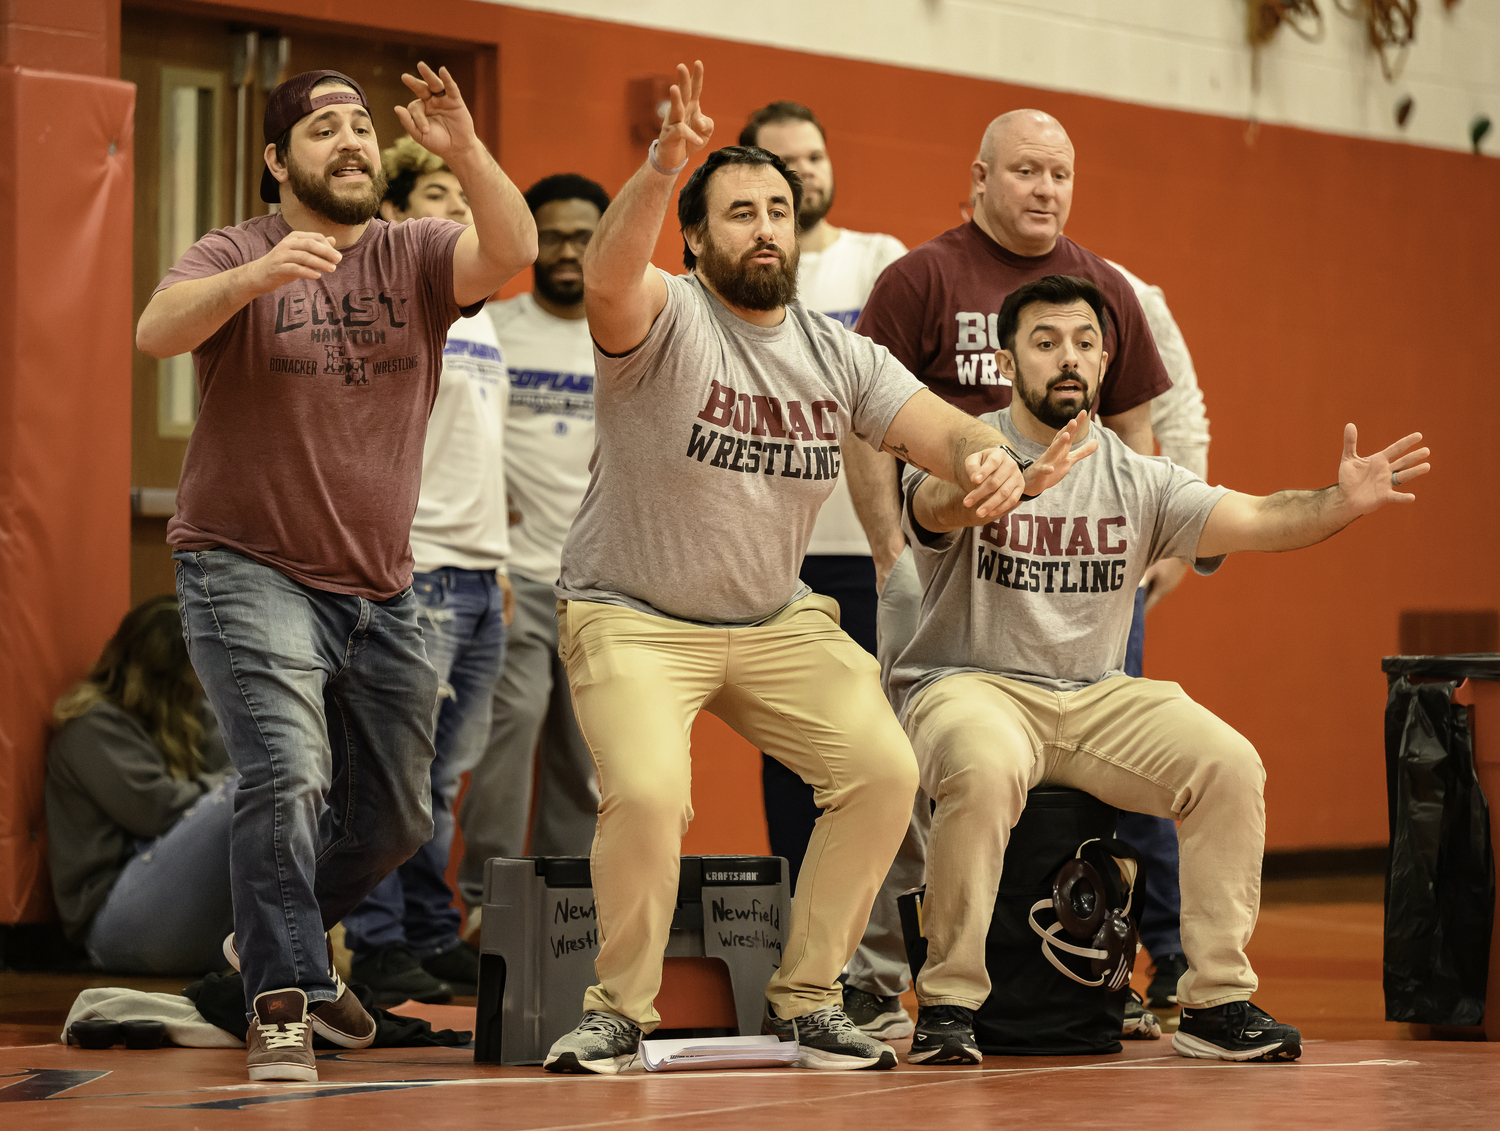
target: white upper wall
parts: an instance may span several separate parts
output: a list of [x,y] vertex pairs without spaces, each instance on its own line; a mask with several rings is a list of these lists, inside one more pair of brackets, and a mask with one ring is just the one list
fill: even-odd
[[[1386,83],[1362,22],[1338,12],[1335,0],[1319,0],[1327,29],[1321,43],[1307,43],[1284,25],[1262,53],[1259,91],[1252,90],[1252,52],[1245,39],[1246,0],[763,0],[748,6],[716,0],[504,0],[516,6],[823,54],[855,58],[1186,110],[1462,150],[1469,149],[1469,123],[1481,111],[1497,121],[1483,149],[1500,153],[1500,0],[1462,0],[1449,12],[1440,0],[1421,0],[1416,42],[1396,83]],[[1405,130],[1395,125],[1394,107],[1408,93],[1416,103]]]

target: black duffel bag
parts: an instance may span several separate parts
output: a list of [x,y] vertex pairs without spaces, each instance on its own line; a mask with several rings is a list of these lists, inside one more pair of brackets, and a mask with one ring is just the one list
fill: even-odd
[[[1045,786],[1030,791],[1020,820],[1012,831],[1003,863],[1002,877],[986,943],[986,964],[992,992],[974,1016],[976,1044],[984,1054],[1046,1056],[1119,1053],[1128,986],[1118,991],[1083,984],[1060,973],[1047,958],[1040,937],[1029,921],[1035,903],[1052,900],[1056,877],[1085,841],[1114,838],[1118,810],[1079,790]],[[926,958],[926,941],[919,932],[921,888],[901,896],[902,921],[914,980]],[[1062,960],[1084,978],[1090,978],[1090,962],[1068,956]],[[1037,915],[1043,927],[1057,920],[1050,910]],[[1072,945],[1084,945],[1080,939],[1064,936]]]

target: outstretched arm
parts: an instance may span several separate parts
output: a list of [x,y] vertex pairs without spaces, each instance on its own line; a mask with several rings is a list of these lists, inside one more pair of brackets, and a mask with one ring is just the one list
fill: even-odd
[[655,164],[649,158],[627,182],[604,215],[583,257],[585,308],[591,334],[601,348],[611,354],[625,354],[642,342],[666,304],[666,283],[649,263],[677,183],[676,170],[706,145],[713,133],[713,122],[700,111],[704,67],[698,60],[690,73],[686,65],[678,64],[678,83],[670,87],[670,106],[656,145]]
[[1391,502],[1413,503],[1416,496],[1396,490],[1430,471],[1427,447],[1412,449],[1423,437],[1415,432],[1373,455],[1363,458],[1356,453],[1357,431],[1354,423],[1346,424],[1337,484],[1318,491],[1287,490],[1260,497],[1231,492],[1216,504],[1203,529],[1195,556],[1203,559],[1243,550],[1274,552],[1298,549],[1324,541],[1357,518]]
[[[983,505],[976,505],[979,491],[930,477],[920,484],[913,500],[913,516],[923,529],[936,534],[965,527],[980,526],[1013,509],[1020,502],[1022,492],[1016,492],[1013,498],[1007,497],[1005,504],[997,505],[993,499]],[[1081,414],[1058,431],[1043,456],[1025,470],[1024,493],[1031,497],[1064,478],[1073,465],[1097,450],[1098,440],[1091,440],[1074,451],[1071,446],[1084,418]]]
[[462,185],[475,221],[460,237],[453,255],[454,299],[459,306],[468,306],[487,298],[537,257],[537,233],[533,219],[523,197],[476,136],[473,121],[455,81],[445,66],[435,72],[424,62],[418,62],[418,75],[402,74],[402,80],[417,97],[405,107],[394,108],[398,119],[413,139],[446,162]]
[[[1063,477],[1072,464],[1098,447],[1096,441],[1086,445],[1076,454],[1064,450],[1062,459],[1054,458],[1050,447],[1046,458],[1022,472],[1007,450],[1005,438],[999,431],[950,405],[925,388],[904,403],[888,427],[881,448],[955,487],[944,510],[951,515],[972,512],[976,523],[954,522],[946,527],[926,527],[936,532],[964,525],[980,525],[1015,508],[1023,494],[1037,494]],[[1071,421],[1067,429],[1075,431],[1080,421]]]

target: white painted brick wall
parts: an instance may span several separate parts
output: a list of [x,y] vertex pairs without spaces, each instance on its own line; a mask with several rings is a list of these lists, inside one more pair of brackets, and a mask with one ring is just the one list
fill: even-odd
[[[1082,93],[1134,102],[1293,125],[1326,132],[1378,137],[1452,149],[1467,149],[1469,124],[1480,111],[1497,120],[1485,151],[1500,154],[1500,0],[1462,0],[1450,13],[1439,0],[1422,0],[1416,41],[1397,83],[1386,83],[1365,37],[1363,24],[1336,11],[1333,0],[1319,0],[1327,24],[1324,41],[1309,45],[1284,27],[1262,53],[1260,90],[1251,90],[1251,52],[1245,40],[1245,0],[761,0],[748,6],[719,0],[507,0],[509,5]],[[1417,104],[1405,130],[1395,126],[1394,106],[1407,93]]]

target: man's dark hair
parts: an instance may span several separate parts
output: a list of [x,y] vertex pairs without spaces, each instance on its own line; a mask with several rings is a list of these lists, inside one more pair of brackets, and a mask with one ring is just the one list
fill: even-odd
[[[287,164],[287,154],[290,143],[290,133],[295,124],[289,127],[273,142],[278,161],[284,168]],[[328,76],[318,81],[314,86],[333,85],[343,86],[358,93],[357,88],[345,79],[333,76]]]
[[803,121],[816,126],[826,145],[827,135],[820,121],[812,110],[797,102],[782,100],[773,102],[753,113],[739,135],[739,146],[749,147],[758,146],[758,132],[764,126],[789,121]]
[[525,201],[533,216],[544,205],[552,202],[577,199],[593,204],[603,215],[611,201],[605,189],[597,183],[576,173],[562,173],[548,176],[533,184],[524,194]]
[[691,175],[679,193],[678,214],[680,228],[684,235],[684,264],[689,270],[695,267],[698,260],[685,239],[690,230],[702,237],[707,228],[706,189],[712,174],[720,168],[732,164],[772,166],[787,182],[792,192],[792,211],[794,218],[801,208],[802,184],[799,176],[788,168],[778,156],[762,148],[742,145],[725,147],[711,153],[706,161]]
[[1098,321],[1101,337],[1108,331],[1109,321],[1104,299],[1098,287],[1090,281],[1078,277],[1065,275],[1052,275],[1031,282],[1010,293],[1005,299],[998,314],[996,327],[1000,347],[1013,352],[1021,311],[1027,306],[1038,303],[1065,305],[1079,301],[1086,303],[1093,311]]

